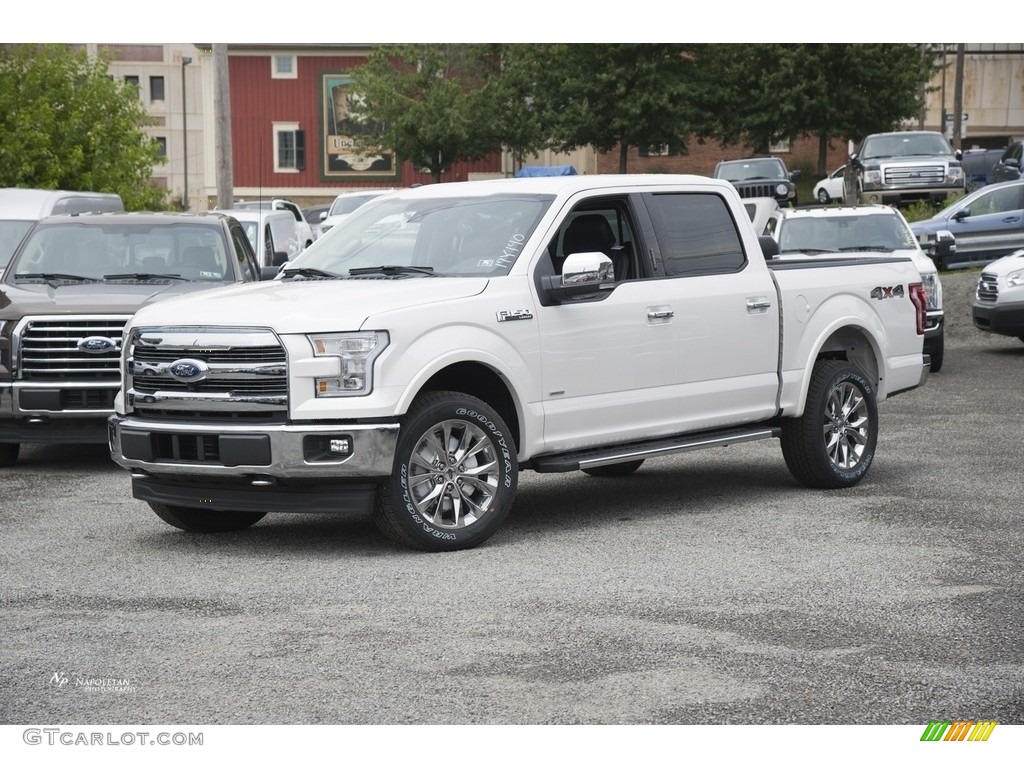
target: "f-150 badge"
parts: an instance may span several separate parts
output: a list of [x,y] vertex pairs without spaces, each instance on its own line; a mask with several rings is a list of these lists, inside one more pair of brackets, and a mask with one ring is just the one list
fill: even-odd
[[871,291],[870,296],[873,299],[882,300],[892,298],[902,298],[906,295],[902,285],[898,285],[893,287],[876,287]]
[[525,320],[532,319],[533,315],[531,311],[526,309],[520,309],[518,310],[501,310],[496,313],[498,322]]

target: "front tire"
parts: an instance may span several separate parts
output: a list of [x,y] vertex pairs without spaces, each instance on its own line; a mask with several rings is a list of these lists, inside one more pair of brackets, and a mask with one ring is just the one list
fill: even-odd
[[849,487],[862,480],[871,465],[877,446],[877,407],[875,389],[859,368],[845,361],[824,360],[818,362],[813,370],[803,416],[784,420],[781,436],[782,451],[787,465],[794,477],[802,484],[809,487],[831,489]]
[[516,449],[509,429],[495,410],[478,398],[455,392],[429,392],[416,399],[402,423],[392,475],[378,490],[373,518],[381,532],[400,545],[426,551],[450,551],[474,547],[484,542],[500,528],[512,508],[518,477]]
[[151,508],[160,519],[172,526],[189,532],[212,533],[244,530],[262,519],[266,513],[237,511],[219,511],[169,505],[153,502],[148,502]]
[[6,467],[14,465],[17,461],[20,450],[20,443],[0,443],[0,467]]
[[822,205],[830,203],[831,199],[828,193],[825,189],[820,189],[817,194],[818,200]]

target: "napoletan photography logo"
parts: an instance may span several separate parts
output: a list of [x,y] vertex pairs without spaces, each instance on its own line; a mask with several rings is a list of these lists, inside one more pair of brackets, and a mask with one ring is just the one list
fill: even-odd
[[997,725],[997,721],[930,721],[921,737],[920,741],[987,741]]
[[72,673],[58,670],[54,672],[49,681],[49,686],[65,689],[71,689],[91,694],[117,694],[132,693],[136,691],[139,685],[139,681],[129,676],[113,675],[103,675]]

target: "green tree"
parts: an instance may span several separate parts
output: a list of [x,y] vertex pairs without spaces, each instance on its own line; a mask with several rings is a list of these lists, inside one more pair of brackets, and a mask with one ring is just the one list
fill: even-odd
[[905,120],[916,118],[922,108],[926,85],[936,70],[937,51],[914,44],[872,43],[768,44],[710,44],[696,47],[699,81],[697,103],[699,108],[698,133],[705,138],[746,145],[755,153],[766,153],[771,142],[803,135],[819,137],[818,174],[825,176],[829,143],[834,140],[858,139],[869,133],[896,129]]
[[533,47],[535,84],[532,107],[538,111],[552,148],[564,151],[590,145],[600,152],[619,151],[619,172],[626,173],[629,147],[644,149],[667,144],[678,151],[685,151],[685,137],[690,133],[693,120],[692,98],[693,60],[686,46],[675,44],[547,44]]
[[435,183],[442,181],[442,173],[455,162],[481,159],[502,146],[497,131],[499,98],[508,98],[507,93],[496,88],[493,82],[501,71],[500,47],[484,44],[404,44],[374,47],[365,64],[353,71],[352,92],[357,95],[350,107],[353,117],[363,122],[367,129],[358,138],[362,150],[391,148],[400,160],[408,160],[428,169]]
[[69,45],[0,45],[0,186],[10,186],[112,192],[120,194],[128,210],[165,208],[164,192],[150,183],[153,163],[158,160],[158,145],[142,129],[149,119],[135,88],[112,79],[108,74],[109,59],[103,54],[91,60],[84,49],[74,50]]

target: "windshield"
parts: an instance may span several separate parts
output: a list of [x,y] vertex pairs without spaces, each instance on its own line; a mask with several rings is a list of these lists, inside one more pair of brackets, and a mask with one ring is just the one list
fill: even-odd
[[917,241],[905,224],[895,214],[878,214],[851,216],[811,216],[786,219],[781,231],[779,244],[781,253],[813,253],[846,252],[865,250],[890,252],[896,250],[917,248]]
[[488,275],[507,274],[544,213],[553,201],[552,196],[499,194],[489,196],[409,198],[388,196],[371,206],[362,206],[287,265],[286,273],[300,267],[307,276],[344,276],[362,274],[403,274]]
[[127,279],[122,276],[159,275],[190,280],[218,281],[233,280],[234,274],[228,258],[228,251],[220,227],[196,225],[185,222],[170,224],[149,224],[133,222],[106,222],[102,225],[62,222],[39,224],[24,241],[7,273],[9,282],[41,280],[82,279],[86,280]]
[[787,178],[782,165],[778,160],[770,158],[723,163],[718,168],[717,177],[732,182],[765,179],[773,180],[778,179],[784,180]]
[[950,144],[941,134],[894,134],[881,136],[869,137],[865,140],[860,153],[860,159],[899,157],[929,155],[952,156],[954,153]]
[[30,220],[1,220],[0,225],[0,270],[8,263],[19,243],[34,222]]

